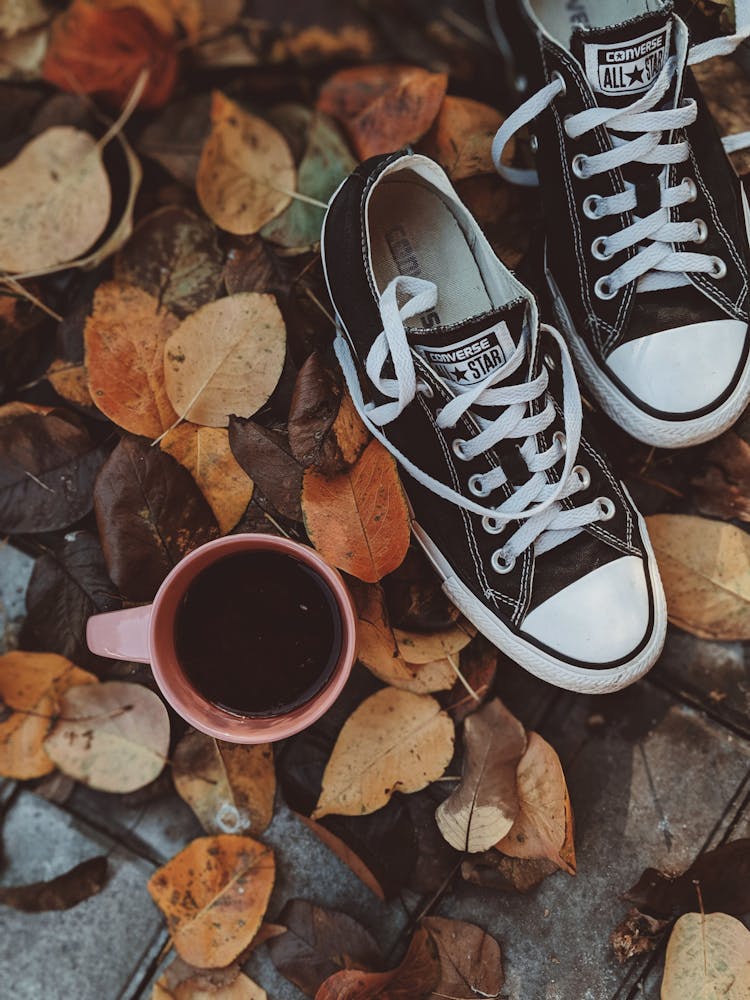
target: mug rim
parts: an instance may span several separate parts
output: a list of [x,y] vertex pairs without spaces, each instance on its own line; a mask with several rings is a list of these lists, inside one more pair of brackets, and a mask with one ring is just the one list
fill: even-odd
[[[211,540],[195,549],[176,564],[161,584],[153,601],[148,631],[148,644],[151,666],[158,688],[173,709],[193,727],[215,738],[234,743],[259,743],[280,740],[296,734],[314,723],[333,705],[347,680],[356,657],[356,619],[352,597],[339,572],[311,547],[295,540],[265,533],[241,533]],[[288,555],[312,569],[328,586],[334,597],[341,621],[341,647],[338,658],[326,683],[307,702],[287,712],[265,717],[253,717],[231,712],[209,701],[196,689],[180,666],[173,639],[174,609],[185,591],[175,589],[186,576],[185,589],[198,574],[196,563],[214,564],[221,555],[245,550],[275,551]]]

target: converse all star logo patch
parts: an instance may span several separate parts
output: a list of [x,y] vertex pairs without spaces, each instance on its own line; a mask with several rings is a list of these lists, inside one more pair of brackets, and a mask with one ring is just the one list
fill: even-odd
[[585,47],[585,66],[588,79],[593,89],[602,94],[616,96],[634,94],[648,89],[664,65],[667,56],[669,36],[669,25],[661,29],[631,40],[609,44],[587,43]]
[[500,344],[501,333],[510,336],[507,324],[503,321],[491,329],[449,346],[417,346],[416,349],[443,380],[457,390],[465,389],[485,380],[501,366],[506,359]]

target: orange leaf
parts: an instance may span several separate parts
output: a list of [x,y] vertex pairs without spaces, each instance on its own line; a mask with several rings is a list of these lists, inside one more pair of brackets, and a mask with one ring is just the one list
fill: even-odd
[[42,70],[44,79],[66,91],[77,93],[98,93],[119,108],[132,90],[142,70],[148,70],[149,76],[140,101],[141,108],[154,108],[163,105],[170,97],[177,78],[177,56],[174,40],[161,33],[156,26],[141,10],[131,7],[110,10],[100,9],[88,0],[74,0],[70,7],[53,22],[50,41]]
[[155,438],[178,419],[166,393],[164,377],[164,345],[179,321],[168,311],[161,309],[156,299],[136,286],[106,281],[95,292],[93,312],[86,322],[84,337],[90,394],[97,408],[121,427],[135,434]]
[[147,884],[150,894],[164,915],[177,953],[189,964],[202,968],[221,968],[233,961],[251,942],[259,929],[274,884],[275,864],[272,849],[249,837],[224,834],[199,838],[193,841],[153,875]]
[[432,995],[440,977],[440,962],[436,946],[426,930],[420,928],[413,937],[407,953],[402,962],[396,969],[381,973],[365,972],[354,970],[344,970],[329,977],[318,989],[315,1000],[405,1000],[425,1000]]
[[345,127],[357,155],[363,160],[374,155],[390,152],[421,138],[430,127],[437,114],[446,91],[448,79],[446,73],[432,73],[419,67],[399,65],[372,65],[345,69],[337,73],[324,84],[318,99],[318,108],[338,120]]
[[[482,174],[492,174],[497,184],[496,172],[491,155],[492,140],[504,119],[500,112],[488,105],[466,98],[446,96],[434,123],[418,149],[439,162],[453,181]],[[513,154],[512,144],[508,144],[503,161],[511,162]]]
[[376,582],[399,566],[406,554],[409,543],[409,515],[407,505],[394,460],[379,442],[372,441],[352,468],[340,475],[328,478],[313,469],[306,470],[303,481],[302,506],[306,529],[313,544],[325,558],[339,568],[366,582]]

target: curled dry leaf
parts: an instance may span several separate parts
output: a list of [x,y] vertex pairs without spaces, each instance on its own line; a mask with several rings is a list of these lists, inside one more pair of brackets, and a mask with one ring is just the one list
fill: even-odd
[[428,917],[422,920],[422,926],[428,933],[437,947],[441,970],[439,982],[434,992],[441,997],[449,997],[453,1000],[476,1000],[480,998],[500,998],[504,977],[500,947],[496,940],[479,927],[470,923],[437,917]]
[[680,917],[673,929],[666,951],[664,975],[661,988],[661,1000],[684,1000],[688,998],[721,997],[727,1000],[743,1000],[750,995],[750,931],[736,918],[722,913],[698,914],[691,913]]
[[164,345],[178,324],[177,318],[161,306],[156,298],[134,285],[112,281],[102,283],[95,292],[92,312],[86,321],[84,335],[86,365],[90,395],[97,408],[119,426],[132,433],[155,439],[178,419],[166,393],[164,377]]
[[340,971],[322,983],[314,1000],[407,1000],[427,1000],[436,988],[440,978],[440,961],[435,944],[426,930],[420,928],[414,935],[406,955],[397,968],[387,972]]
[[124,438],[113,451],[97,478],[94,491],[95,512],[108,572],[122,595],[131,601],[147,601],[153,598],[160,584],[175,564],[188,552],[218,535],[218,527],[209,506],[189,473],[171,457],[139,438]]
[[564,774],[556,751],[537,733],[529,732],[526,750],[518,765],[517,776],[519,804],[518,814],[509,832],[494,846],[508,856],[522,858],[547,858],[569,874],[575,874],[575,852],[573,838],[573,816]]
[[432,73],[419,67],[399,65],[368,65],[340,70],[323,85],[318,100],[318,109],[337,119],[343,125],[360,160],[379,154],[391,152],[420,139],[433,123],[445,95],[448,79],[446,73]]
[[619,962],[623,962],[637,955],[653,951],[659,943],[663,932],[670,921],[654,918],[642,913],[635,908],[631,908],[625,917],[612,933],[610,937],[610,943]]
[[737,434],[731,431],[724,434],[712,443],[705,457],[701,475],[692,479],[696,505],[701,512],[709,516],[750,521],[750,444]]
[[159,696],[142,685],[116,681],[101,684],[71,687],[60,697],[60,716],[44,743],[45,751],[63,773],[93,788],[109,792],[131,792],[153,781],[161,772],[166,764],[170,731],[167,711]]
[[288,441],[284,434],[261,426],[253,422],[232,416],[229,423],[229,442],[232,452],[240,465],[278,512],[292,520],[302,521],[301,500],[303,469],[290,452]]
[[43,75],[46,80],[63,90],[75,93],[100,94],[118,108],[124,103],[144,69],[148,69],[148,78],[139,104],[145,108],[159,107],[169,99],[177,79],[177,52],[174,40],[161,32],[149,17],[135,6],[115,10],[103,9],[103,5],[85,0],[74,0],[67,10],[55,19],[43,67]]
[[[495,134],[504,120],[502,115],[494,108],[469,98],[445,96],[434,124],[420,144],[420,151],[438,161],[454,182],[463,179],[482,174],[496,174],[491,155],[491,147]],[[513,141],[506,147],[503,162],[512,162],[514,146]]]
[[672,623],[702,638],[726,640],[741,640],[750,638],[750,572],[750,536],[734,525],[687,515],[660,514],[647,518],[648,531],[653,545],[666,594],[669,618]]
[[0,887],[0,904],[8,906],[23,912],[32,913],[65,910],[100,892],[106,882],[108,865],[106,856],[99,856],[84,861],[61,875],[49,880],[18,886]]
[[230,448],[228,431],[224,428],[202,427],[191,423],[183,422],[167,432],[160,442],[160,447],[189,471],[213,511],[222,534],[228,533],[239,521],[251,500],[253,492],[253,483],[236,460]]
[[221,968],[232,962],[252,941],[261,923],[273,886],[275,874],[274,854],[270,848],[249,837],[236,835],[219,835],[199,838],[193,841],[153,875],[148,884],[150,894],[165,916],[174,946],[182,959],[192,965],[206,969]]
[[[14,651],[0,657],[0,699],[5,709],[0,722],[0,775],[21,780],[44,776],[54,770],[54,764],[45,751],[43,744],[58,711],[58,700],[71,685],[97,684],[97,677],[76,666],[64,657],[49,653],[37,653]],[[11,713],[9,717],[5,714],[8,709]]]
[[28,142],[14,159],[0,169],[0,269],[9,272],[31,272],[67,263],[87,251],[103,233],[110,215],[111,195],[109,181],[103,164],[100,145],[89,133],[70,126],[56,126],[48,129]]
[[525,894],[536,888],[544,879],[558,870],[558,866],[547,859],[523,859],[507,857],[494,849],[466,859],[461,866],[461,872],[463,879],[471,884],[500,891]]
[[286,352],[286,330],[283,318],[272,294],[238,293],[207,304],[183,321],[167,341],[164,358],[167,394],[180,417],[206,426],[227,427],[231,414],[248,418],[265,404],[279,381]]
[[269,943],[269,956],[279,972],[309,997],[314,997],[323,982],[341,969],[373,970],[382,966],[382,957],[375,941],[362,925],[345,913],[315,905],[301,898],[288,901],[278,918],[287,930]]
[[190,731],[182,737],[173,754],[172,771],[175,787],[178,793],[194,812],[207,833],[262,833],[272,820],[276,785],[273,754],[270,744],[242,745],[223,742],[196,731]]
[[296,171],[291,151],[282,134],[265,120],[246,111],[217,91],[213,95],[211,110],[212,130],[203,147],[196,179],[196,190],[203,209],[220,228],[238,235],[248,235],[254,233],[281,213],[290,203],[296,187]]
[[464,730],[464,761],[461,781],[452,793],[436,810],[437,823],[447,842],[457,850],[475,852],[485,851],[495,844],[511,829],[519,811],[519,801],[516,773],[519,762],[526,748],[526,736],[523,726],[502,704],[497,698],[466,719]]
[[327,477],[313,469],[308,469],[303,478],[302,507],[307,531],[312,543],[325,558],[339,568],[366,582],[376,582],[399,565],[407,552],[410,536],[409,512],[394,459],[378,441],[372,441],[352,468],[339,476]]
[[198,969],[177,958],[168,967],[154,985],[151,1000],[209,1000],[267,1000],[267,993],[241,971],[237,965],[231,965],[226,969],[214,970]]
[[321,793],[313,818],[319,818],[328,814],[357,815],[373,812],[385,805],[395,791],[412,792],[419,790],[442,775],[453,754],[454,732],[453,723],[434,698],[392,688],[385,688],[366,699],[351,715],[340,732],[324,774]]

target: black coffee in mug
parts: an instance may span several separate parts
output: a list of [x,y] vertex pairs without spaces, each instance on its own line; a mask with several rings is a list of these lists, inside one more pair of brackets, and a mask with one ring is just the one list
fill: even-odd
[[256,718],[283,714],[306,703],[328,682],[339,658],[342,644],[342,627],[337,600],[326,582],[307,566],[282,553],[267,551],[246,551],[225,556],[206,568],[191,582],[183,596],[175,618],[175,648],[182,670],[202,697],[231,712]]

